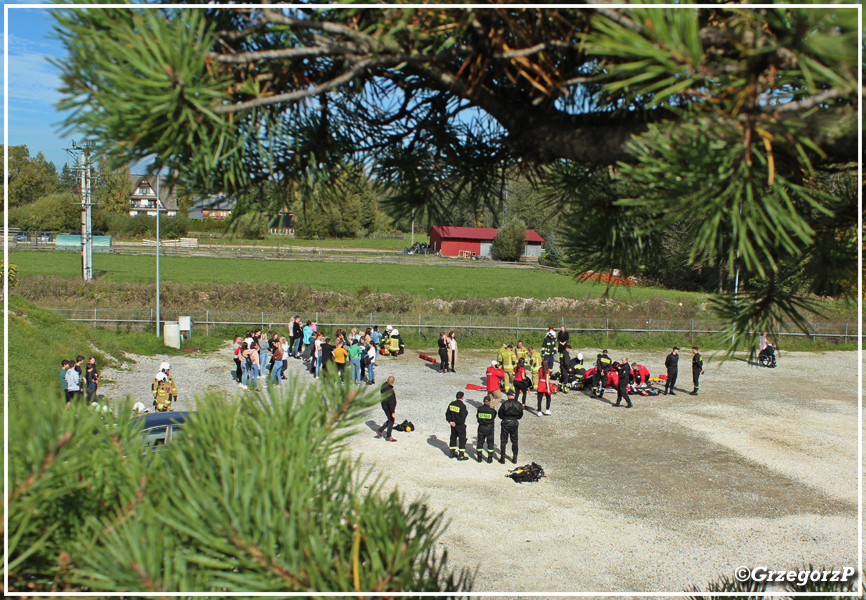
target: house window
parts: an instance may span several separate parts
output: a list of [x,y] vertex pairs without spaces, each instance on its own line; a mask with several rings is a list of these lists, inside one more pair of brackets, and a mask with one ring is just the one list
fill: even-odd
[[153,190],[150,186],[150,185],[146,183],[141,183],[138,189],[138,194],[141,195],[153,195]]

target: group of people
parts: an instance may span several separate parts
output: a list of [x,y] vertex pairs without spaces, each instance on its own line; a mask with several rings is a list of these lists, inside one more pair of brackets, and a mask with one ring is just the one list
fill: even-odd
[[[289,357],[307,362],[311,374],[317,381],[323,371],[335,368],[341,382],[351,381],[359,384],[363,381],[370,385],[375,384],[375,368],[377,356],[384,354],[395,356],[404,353],[405,346],[398,329],[388,326],[383,334],[378,325],[361,330],[354,327],[348,330],[337,328],[333,338],[319,331],[316,321],[301,322],[301,317],[296,315],[288,326],[288,337],[275,332],[262,333],[261,329],[246,331],[246,338],[238,335],[233,339],[232,350],[235,367],[234,376],[239,386],[244,389],[277,385],[286,379],[285,372]],[[456,342],[454,342],[455,353],[451,357],[456,356]]]
[[67,406],[74,400],[79,401],[86,399],[88,403],[93,402],[97,392],[99,376],[96,370],[96,356],[90,356],[86,365],[83,365],[85,359],[84,355],[79,355],[73,360],[62,360],[59,375],[61,387],[64,393],[65,402]]

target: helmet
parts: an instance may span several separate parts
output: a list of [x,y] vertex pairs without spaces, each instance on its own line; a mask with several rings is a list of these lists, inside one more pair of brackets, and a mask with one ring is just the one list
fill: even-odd
[[547,336],[553,337],[556,335],[553,329],[551,328],[548,332]]
[[159,370],[165,372],[163,371],[167,371],[171,369],[171,367],[170,363],[166,362],[162,362],[159,367]]
[[392,329],[391,333],[394,337],[395,336],[399,335],[399,330],[397,329]]
[[393,329],[392,325],[387,325],[386,330],[391,330]]
[[577,358],[580,361],[584,360],[583,359],[583,355],[582,353],[578,353]]
[[158,381],[164,381],[167,379],[166,375],[162,370],[155,375],[155,380]]
[[133,411],[140,413],[146,413],[149,411],[148,410],[142,402],[138,401],[133,406]]

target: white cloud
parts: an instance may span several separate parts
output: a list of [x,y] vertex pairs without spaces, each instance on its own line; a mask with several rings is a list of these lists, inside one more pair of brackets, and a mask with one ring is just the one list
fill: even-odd
[[58,90],[60,81],[57,69],[47,61],[47,55],[39,53],[29,52],[17,54],[12,53],[10,43],[10,54],[8,58],[8,73],[10,106],[14,101],[23,101],[31,105],[35,103],[43,104],[46,108],[51,107],[59,101],[60,97]]

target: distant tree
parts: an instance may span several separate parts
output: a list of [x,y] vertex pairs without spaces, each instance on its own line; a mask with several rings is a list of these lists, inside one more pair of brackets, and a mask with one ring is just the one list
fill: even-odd
[[503,260],[516,261],[524,254],[526,242],[526,226],[525,222],[518,218],[511,218],[504,226],[499,229],[495,238],[492,244],[492,252],[495,258]]
[[130,169],[127,165],[112,169],[108,160],[103,158],[96,161],[96,183],[92,190],[92,194],[99,205],[107,214],[117,214],[128,213],[130,209],[130,197],[131,187]]
[[268,219],[263,213],[257,212],[248,212],[232,222],[228,230],[233,237],[239,237],[245,239],[264,239],[268,232]]
[[561,249],[557,242],[555,233],[549,232],[545,238],[544,247],[546,254],[546,262],[553,266],[559,266],[562,262],[564,257]]
[[10,208],[8,215],[10,225],[31,231],[63,231],[80,229],[80,199],[69,193],[53,193],[41,197],[32,203]]
[[74,171],[70,167],[65,162],[58,177],[58,191],[68,193],[77,194],[80,184],[80,180]]
[[32,158],[26,145],[9,147],[9,168],[8,173],[9,185],[8,198],[9,206],[12,207],[31,203],[46,195],[55,193],[58,189],[59,183],[55,166],[50,162],[40,152]]

